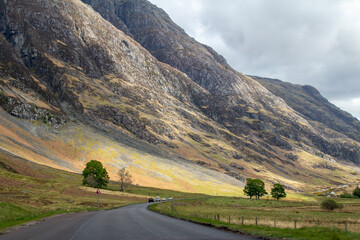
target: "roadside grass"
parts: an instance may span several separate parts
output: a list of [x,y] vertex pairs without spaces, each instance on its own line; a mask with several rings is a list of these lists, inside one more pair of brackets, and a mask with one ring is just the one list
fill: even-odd
[[[86,187],[82,185],[82,175],[60,170],[34,163],[18,157],[0,152],[0,233],[6,229],[13,226],[36,220],[56,214],[72,212],[98,210],[97,205],[98,199],[95,188]],[[120,207],[131,204],[148,202],[147,201],[150,196],[173,197],[179,198],[200,196],[200,194],[183,193],[174,191],[136,186],[131,186],[126,193],[120,192],[120,186],[117,182],[111,181],[106,188],[101,190],[101,194],[99,200],[99,209],[111,209]]]
[[[8,228],[13,226],[20,225],[27,222],[39,220],[43,218],[49,217],[53,215],[67,213],[70,211],[66,210],[43,211],[39,209],[34,208],[22,205],[23,206],[6,202],[0,202],[0,211],[2,214],[0,217],[0,233],[1,233]],[[71,212],[83,211],[83,209],[77,209],[79,210],[72,209]],[[87,210],[94,210],[97,208],[90,208]]]
[[[344,209],[340,211],[329,212],[325,211],[320,208],[320,201],[325,198],[317,197],[315,202],[304,201],[298,202],[294,201],[254,200],[241,198],[221,197],[210,197],[210,198],[168,202],[150,205],[149,209],[167,215],[208,225],[265,237],[300,239],[360,239],[360,199],[336,199],[344,205]],[[344,231],[346,222],[350,231]],[[298,227],[294,230],[294,224]]]
[[172,203],[179,211],[189,215],[194,214],[200,215],[202,216],[219,214],[223,216],[234,216],[234,218],[239,218],[243,216],[251,216],[269,220],[273,219],[289,221],[296,219],[299,220],[320,220],[321,222],[346,221],[350,221],[357,222],[360,218],[360,199],[338,199],[337,202],[344,204],[344,207],[341,211],[337,210],[332,212],[328,212],[320,208],[320,201],[325,198],[318,197],[316,202],[301,201],[303,202],[292,201],[256,200],[246,198],[224,197],[211,197],[211,198],[174,202]]

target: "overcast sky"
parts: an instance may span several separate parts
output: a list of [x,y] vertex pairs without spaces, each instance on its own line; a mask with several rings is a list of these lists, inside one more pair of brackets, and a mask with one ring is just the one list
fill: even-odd
[[315,87],[327,98],[333,103],[360,119],[360,0],[313,0],[303,1],[273,0],[149,0],[166,11],[172,19],[176,23],[195,39],[212,47],[227,59],[229,64],[237,70],[245,74],[274,78],[293,83],[311,85]]

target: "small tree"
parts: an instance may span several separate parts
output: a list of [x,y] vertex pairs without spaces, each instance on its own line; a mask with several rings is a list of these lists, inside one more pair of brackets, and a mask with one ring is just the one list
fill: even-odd
[[263,181],[259,179],[255,179],[247,178],[246,180],[246,184],[243,191],[245,195],[250,196],[250,200],[254,195],[258,199],[268,193],[266,192],[265,188],[265,185]]
[[326,199],[324,200],[323,200],[321,204],[321,208],[327,210],[327,211],[331,211],[338,208],[341,209],[343,208],[343,205],[342,204],[338,204],[335,200],[331,199]]
[[256,196],[255,186],[252,184],[252,180],[254,179],[248,178],[246,180],[246,184],[243,191],[245,195],[246,195],[250,197],[251,200],[253,196]]
[[282,199],[280,198],[285,198],[286,196],[285,190],[283,186],[284,185],[282,185],[278,183],[276,183],[275,185],[274,183],[272,190],[271,188],[271,193],[272,197],[276,199],[277,200]]
[[354,190],[353,193],[353,195],[358,197],[359,199],[360,197],[360,189],[358,185]]
[[256,189],[257,191],[256,190],[257,194],[257,199],[258,199],[263,196],[267,194],[267,191],[265,189],[265,184],[262,180],[258,179],[254,179],[253,181],[257,187]]
[[126,170],[126,168],[123,168],[118,171],[118,175],[120,180],[121,187],[121,191],[125,192],[125,188],[126,188],[131,185],[132,181],[132,177],[129,171]]
[[91,161],[87,163],[85,169],[84,169],[82,174],[84,178],[83,179],[83,185],[86,185],[99,188],[106,187],[108,182],[109,182],[109,178],[108,174],[106,170],[103,166],[102,163],[96,160],[91,160]]

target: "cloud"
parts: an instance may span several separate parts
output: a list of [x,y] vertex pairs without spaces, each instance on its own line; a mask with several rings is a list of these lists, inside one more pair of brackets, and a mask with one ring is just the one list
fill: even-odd
[[335,104],[339,107],[344,110],[352,113],[355,118],[356,116],[359,120],[360,118],[360,98],[352,98],[354,99],[346,100],[339,100],[332,102]]
[[[199,41],[212,47],[226,58],[235,69],[246,74],[275,78],[294,83],[313,85],[326,97],[332,102],[342,104],[343,109],[353,109],[352,100],[360,98],[360,13],[360,1],[352,0],[333,0],[299,1],[277,0],[273,1],[263,0],[220,1],[216,0],[184,0],[180,1],[158,0],[149,0],[164,9],[177,24],[184,28],[187,33]],[[355,115],[353,110],[347,110]]]

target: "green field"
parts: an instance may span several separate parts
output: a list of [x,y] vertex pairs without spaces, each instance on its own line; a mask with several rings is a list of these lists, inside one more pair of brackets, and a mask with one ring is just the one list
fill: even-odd
[[[82,175],[68,172],[33,163],[14,156],[5,154],[0,152],[0,233],[9,227],[60,213],[97,210],[97,198],[96,189],[82,186]],[[191,197],[198,197],[200,194],[183,193],[174,191],[136,186],[132,186],[126,194],[119,191],[120,187],[118,183],[111,181],[107,188],[101,190],[99,205],[100,209],[106,209],[115,208],[131,204],[145,202],[151,197],[161,196],[162,197],[186,198]]]
[[[219,227],[223,226],[228,228],[262,236],[299,239],[341,239],[360,239],[360,199],[335,199],[345,205],[341,211],[328,212],[320,208],[320,202],[326,198],[317,197],[311,198],[311,201],[293,201],[255,200],[242,198],[220,197],[207,198],[181,201],[175,201],[152,205],[151,210],[163,213],[172,216],[212,225]],[[344,231],[347,226],[348,231]]]
[[[301,199],[296,201],[253,200],[242,198],[220,197],[210,197],[200,194],[187,193],[161,189],[136,186],[131,186],[126,193],[119,192],[120,186],[115,182],[110,182],[107,188],[102,190],[99,204],[101,209],[109,209],[146,201],[150,197],[160,196],[162,198],[171,196],[175,199],[188,199],[151,205],[152,209],[166,214],[215,226],[229,228],[235,230],[263,236],[283,237],[297,239],[360,239],[360,234],[351,232],[360,232],[360,199],[336,199],[345,205],[341,211],[327,212],[320,209],[320,203],[323,198],[318,197],[292,196],[291,199]],[[8,155],[0,152],[0,233],[9,227],[60,213],[97,210],[97,200],[96,189],[82,186],[82,175],[51,168],[33,163],[17,157]],[[294,229],[294,222],[296,218],[297,229]],[[349,232],[344,231],[346,222]],[[277,228],[273,227],[275,218]],[[258,225],[254,224],[257,217]],[[341,229],[328,228],[332,226]]]

